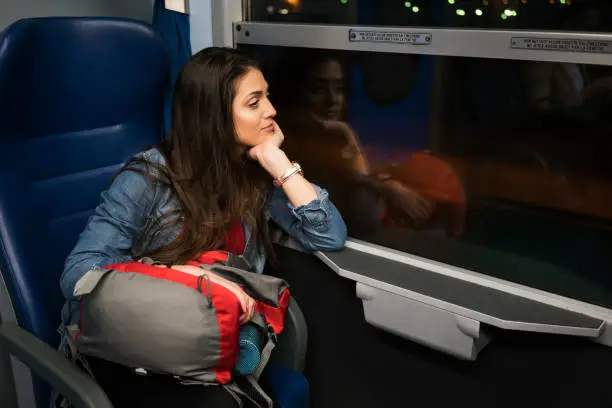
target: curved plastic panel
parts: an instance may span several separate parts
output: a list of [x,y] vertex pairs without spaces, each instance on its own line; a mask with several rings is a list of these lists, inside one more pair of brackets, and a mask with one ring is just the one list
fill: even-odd
[[503,329],[579,336],[595,338],[600,336],[604,328],[604,324],[602,320],[473,283],[447,276],[351,248],[346,248],[342,251],[317,255],[341,276],[369,286],[410,299],[471,319]]

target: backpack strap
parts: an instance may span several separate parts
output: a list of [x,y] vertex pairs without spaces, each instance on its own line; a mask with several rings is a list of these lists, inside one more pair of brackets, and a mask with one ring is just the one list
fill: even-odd
[[265,393],[253,376],[249,376],[236,378],[232,383],[223,385],[238,402],[237,396],[240,400],[239,405],[241,408],[243,405],[242,401],[247,401],[253,406],[257,408],[273,408],[274,404],[272,399]]
[[230,383],[230,384],[223,385],[223,387],[232,397],[236,402],[238,406],[238,408],[243,408],[243,398],[249,397],[234,383]]
[[76,346],[75,339],[76,333],[78,333],[80,329],[77,325],[73,325],[69,326],[64,326],[62,329],[62,333],[65,339],[69,354],[69,360],[84,371],[95,381],[95,377],[86,359],[78,350]]
[[262,349],[260,353],[260,362],[253,374],[248,377],[253,377],[258,381],[266,366],[277,343],[277,337],[276,333],[272,329],[259,312],[255,312],[250,322],[258,326],[262,330],[266,333],[266,343]]

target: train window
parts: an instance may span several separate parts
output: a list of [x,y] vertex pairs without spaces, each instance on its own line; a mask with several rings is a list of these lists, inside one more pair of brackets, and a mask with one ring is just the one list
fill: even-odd
[[250,0],[247,16],[251,21],[291,22],[330,24],[450,27],[462,27],[496,29],[547,29],[577,31],[612,31],[612,4],[607,0],[412,0],[408,1],[400,0]]
[[262,61],[281,127],[286,135],[285,148],[292,159],[301,162],[309,179],[327,188],[346,219],[352,237],[477,272],[607,307],[612,306],[612,179],[612,67],[571,63],[327,50],[255,45],[240,45]]

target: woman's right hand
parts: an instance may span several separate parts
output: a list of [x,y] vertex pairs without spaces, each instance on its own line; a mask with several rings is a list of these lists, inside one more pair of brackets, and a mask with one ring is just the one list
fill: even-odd
[[240,303],[242,313],[240,317],[240,324],[244,324],[252,319],[255,309],[255,300],[248,295],[246,293],[238,284],[223,278],[215,274],[214,272],[190,265],[172,265],[171,268],[177,270],[194,275],[199,276],[205,274],[209,277],[212,282],[224,287],[233,293]]
[[279,148],[284,140],[284,134],[276,122],[273,122],[274,132],[266,140],[259,144],[250,148],[248,154],[251,159],[258,161],[261,167],[269,173],[274,180],[284,175],[293,165],[286,155],[284,151]]

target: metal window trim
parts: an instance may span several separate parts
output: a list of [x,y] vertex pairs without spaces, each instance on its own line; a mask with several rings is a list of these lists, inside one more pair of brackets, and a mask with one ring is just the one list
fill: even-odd
[[212,0],[211,3],[212,38],[213,46],[224,47],[235,47],[233,23],[241,22],[248,13],[245,13],[245,7],[250,6],[246,0],[243,6],[243,0]]
[[[353,51],[397,53],[427,55],[502,59],[608,65],[612,65],[612,54],[592,52],[543,50],[512,48],[511,43],[518,38],[524,38],[560,40],[597,41],[609,43],[609,51],[612,53],[612,33],[596,33],[545,31],[464,29],[418,27],[380,27],[310,24],[298,24],[247,22],[234,22],[234,43],[240,44],[312,48]],[[425,34],[431,37],[429,44],[421,44],[382,42],[351,41],[348,34],[352,30],[379,31],[379,32]]]

